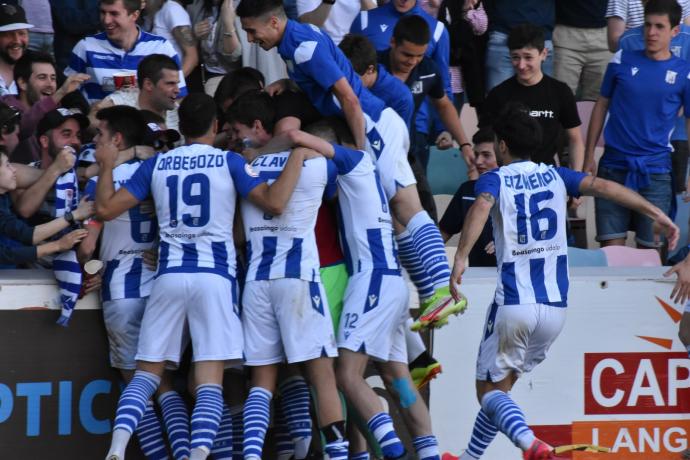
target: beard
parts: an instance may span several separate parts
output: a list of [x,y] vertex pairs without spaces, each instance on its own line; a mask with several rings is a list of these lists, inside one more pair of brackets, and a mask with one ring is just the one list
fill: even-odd
[[[8,64],[13,65],[17,62],[18,59],[14,59],[6,50],[7,49],[0,49],[0,59]],[[23,57],[25,50],[26,52],[26,45],[22,45],[22,55]]]

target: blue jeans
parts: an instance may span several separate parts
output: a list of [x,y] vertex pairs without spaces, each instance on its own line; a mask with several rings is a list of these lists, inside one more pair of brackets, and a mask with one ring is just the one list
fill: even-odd
[[[486,54],[486,93],[496,86],[514,75],[514,73],[507,44],[508,35],[499,31],[494,31],[489,33],[489,37]],[[553,44],[551,40],[545,40],[545,47],[548,51],[547,57],[542,66],[542,71],[549,76],[553,76]]]
[[51,55],[55,54],[54,53],[53,44],[53,34],[51,33],[33,32],[29,30],[29,40],[28,49],[34,51],[38,51],[45,52]]
[[[656,247],[652,225],[652,221],[647,217],[611,201],[601,198],[595,198],[595,210],[597,235],[596,240],[601,242],[621,238],[625,238],[628,230],[635,231],[636,241],[639,245],[649,247]],[[639,190],[637,192],[668,215],[671,209],[671,201],[674,197],[671,184],[671,173],[665,174],[650,174],[651,184],[647,187]],[[625,185],[626,171],[612,169],[604,167],[599,167],[597,176],[609,180]]]

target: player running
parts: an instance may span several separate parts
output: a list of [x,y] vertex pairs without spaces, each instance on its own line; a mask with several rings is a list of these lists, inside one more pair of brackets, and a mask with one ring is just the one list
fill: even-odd
[[485,330],[477,358],[477,395],[481,405],[469,446],[462,459],[479,459],[499,430],[511,439],[522,451],[525,459],[532,460],[553,458],[552,447],[537,438],[527,424],[523,413],[508,393],[521,374],[531,370],[544,359],[549,348],[559,334],[565,322],[569,279],[568,272],[566,230],[567,196],[592,195],[606,198],[648,216],[667,237],[670,249],[674,249],[679,237],[679,229],[662,211],[631,190],[616,183],[563,168],[537,164],[529,160],[541,137],[541,128],[523,106],[510,104],[493,124],[497,142],[496,151],[505,166],[483,174],[478,180],[475,188],[477,197],[465,220],[455,258],[450,289],[456,296],[468,255],[491,214],[499,275],[494,301],[488,311]]
[[128,440],[140,421],[148,401],[159,385],[166,362],[179,363],[184,332],[188,330],[192,340],[196,395],[196,401],[191,419],[191,460],[207,458],[217,432],[223,408],[222,383],[224,363],[241,359],[243,350],[242,330],[237,303],[237,288],[235,280],[235,251],[233,241],[233,224],[237,194],[247,198],[271,214],[281,214],[299,176],[303,158],[298,154],[289,157],[282,175],[269,187],[235,152],[224,152],[212,146],[218,130],[215,104],[212,98],[204,94],[191,94],[183,101],[179,110],[181,131],[187,141],[186,145],[145,161],[127,183],[116,192],[113,183],[113,167],[118,150],[111,145],[99,146],[96,153],[100,168],[100,179],[97,184],[96,207],[98,216],[105,221],[115,218],[152,195],[155,205],[160,237],[158,271],[142,322],[137,354],[137,370],[119,400],[108,460],[122,460]]

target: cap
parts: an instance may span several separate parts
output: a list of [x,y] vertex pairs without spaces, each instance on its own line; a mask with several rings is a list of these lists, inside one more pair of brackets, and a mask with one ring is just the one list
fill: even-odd
[[36,131],[37,136],[43,135],[47,131],[55,128],[63,124],[67,119],[72,118],[78,122],[82,130],[88,127],[89,121],[87,117],[77,110],[62,108],[58,108],[51,111],[47,112],[39,122]]
[[181,137],[177,130],[171,129],[161,129],[158,124],[151,122],[146,124],[146,134],[144,135],[143,144],[148,145],[154,146],[156,140],[163,138],[168,142],[173,143],[179,141]]
[[0,32],[12,31],[14,30],[29,29],[34,27],[34,25],[27,23],[25,12],[21,6],[4,3],[0,3]]

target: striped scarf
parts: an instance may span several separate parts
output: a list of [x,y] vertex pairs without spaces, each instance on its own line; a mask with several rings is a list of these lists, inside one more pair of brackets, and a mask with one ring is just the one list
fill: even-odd
[[[82,274],[81,267],[77,259],[76,249],[70,249],[55,256],[53,263],[53,269],[60,293],[61,315],[56,324],[67,327],[80,293],[82,284]],[[79,202],[78,191],[78,182],[76,170],[72,169],[59,177],[55,184],[54,218],[62,217],[68,209],[72,211],[77,208]],[[74,228],[67,228],[53,238],[58,239],[65,234],[70,232]]]

